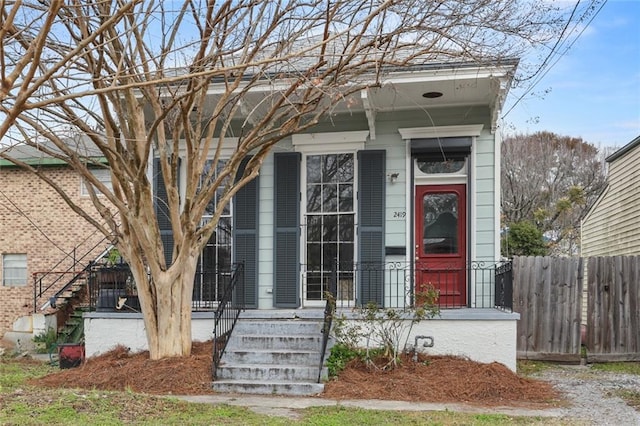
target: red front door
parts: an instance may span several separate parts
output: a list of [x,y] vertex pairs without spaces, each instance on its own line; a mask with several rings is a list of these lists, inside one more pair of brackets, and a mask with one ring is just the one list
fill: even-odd
[[467,306],[466,237],[466,185],[461,184],[453,185],[427,185],[417,186],[415,203],[416,215],[415,244],[416,250],[416,291],[418,295],[426,286],[431,285],[439,292],[439,305],[443,308]]

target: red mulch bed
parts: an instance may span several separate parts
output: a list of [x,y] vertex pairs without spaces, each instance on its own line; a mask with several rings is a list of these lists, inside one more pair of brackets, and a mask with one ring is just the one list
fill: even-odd
[[88,358],[80,367],[61,370],[32,382],[38,385],[50,387],[79,388],[122,391],[129,390],[142,393],[157,394],[191,395],[213,393],[211,387],[212,353],[213,346],[211,342],[193,342],[191,356],[171,358],[155,361],[150,360],[148,351],[132,354],[124,347],[118,347],[107,353],[96,357]]
[[[524,405],[549,403],[558,398],[558,394],[549,383],[520,377],[500,363],[483,364],[455,357],[430,356],[421,358],[418,362],[413,362],[410,357],[404,358],[400,366],[392,370],[383,370],[367,366],[361,361],[351,361],[337,379],[328,382],[321,397],[340,399],[383,399],[428,402],[462,402],[486,405]],[[48,387],[80,388],[121,391],[126,390],[150,394],[172,394],[176,395],[211,394],[212,342],[193,343],[192,356],[151,361],[147,352],[131,354],[121,346],[101,356],[90,358],[78,368],[66,369],[32,381],[36,385]]]
[[330,381],[325,387],[324,396],[329,398],[346,399],[390,399],[421,402],[458,402],[477,403],[487,405],[516,405],[538,403],[548,403],[558,398],[558,394],[549,383],[520,377],[502,364],[496,363],[484,364],[453,356],[422,356],[416,363],[408,356],[403,359],[400,367],[390,370],[380,370],[356,359],[350,362],[337,380]]

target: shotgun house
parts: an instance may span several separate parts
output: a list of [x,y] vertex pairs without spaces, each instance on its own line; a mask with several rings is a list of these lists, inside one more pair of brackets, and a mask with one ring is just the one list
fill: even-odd
[[[261,167],[259,177],[241,190],[229,205],[202,254],[194,290],[194,339],[211,339],[213,315],[204,308],[217,306],[226,283],[234,280],[238,263],[243,266],[235,294],[245,304],[232,335],[268,335],[276,329],[281,337],[295,334],[284,323],[322,318],[327,291],[334,282],[338,311],[357,322],[353,308],[372,302],[388,309],[409,307],[426,285],[437,289],[440,315],[413,328],[408,340],[418,345],[420,337],[431,337],[431,353],[462,355],[481,362],[499,361],[515,371],[517,314],[511,311],[509,265],[499,262],[500,148],[499,116],[518,61],[508,61],[497,64],[448,63],[417,66],[387,73],[380,87],[365,90],[343,101],[326,120],[307,133],[296,134],[278,143]],[[144,331],[135,313],[117,315],[97,313],[85,314],[87,355],[98,354],[120,342],[134,349],[144,349]],[[171,249],[171,230],[161,203],[165,193],[157,166],[154,171],[159,221],[168,256]],[[231,339],[220,365],[232,366],[235,357],[269,347],[265,341],[240,350]],[[235,139],[227,138],[222,151],[233,149]],[[257,90],[246,94],[259,100],[264,95]],[[227,372],[225,377],[234,378],[234,372]],[[259,381],[254,375],[246,380]]]

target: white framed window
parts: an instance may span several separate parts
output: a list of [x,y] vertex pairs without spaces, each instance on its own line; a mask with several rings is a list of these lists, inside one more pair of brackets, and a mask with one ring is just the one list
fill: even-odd
[[27,286],[27,254],[4,254],[2,257],[2,278],[3,286]]
[[305,305],[312,306],[324,303],[325,293],[329,288],[332,268],[337,268],[338,278],[338,300],[349,303],[355,299],[355,276],[354,269],[357,256],[356,249],[356,200],[357,152],[364,149],[366,140],[369,135],[369,131],[351,131],[292,135],[294,150],[303,154],[302,173],[303,190],[302,211],[302,251],[303,297]]
[[342,153],[340,154],[319,154],[306,156],[305,167],[306,172],[304,222],[306,224],[305,243],[306,260],[305,265],[306,276],[305,301],[324,301],[324,292],[328,290],[332,270],[335,266],[339,275],[340,299],[352,300],[354,296],[354,274],[353,270],[355,253],[355,153]]
[[[89,169],[93,176],[110,190],[112,190],[112,184],[110,170],[106,168],[96,168],[92,169]],[[89,193],[87,185],[88,184],[87,180],[83,178],[81,181],[81,196],[89,196]]]
[[[194,286],[194,293],[193,297],[194,303],[203,304],[217,301],[222,297],[222,293],[231,278],[233,243],[233,198],[224,208],[213,233],[201,253],[197,268],[197,274]],[[205,226],[213,217],[219,201],[223,195],[225,185],[224,181],[218,188],[207,206],[200,225]],[[226,165],[226,160],[220,160],[215,164],[216,170],[211,170],[214,166],[213,160],[207,160],[200,177],[201,187],[208,175],[212,179],[216,178]]]

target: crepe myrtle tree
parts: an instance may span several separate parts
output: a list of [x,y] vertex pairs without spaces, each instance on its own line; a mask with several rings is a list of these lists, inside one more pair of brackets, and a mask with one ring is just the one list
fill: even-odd
[[[152,359],[190,354],[192,293],[198,257],[214,230],[225,206],[243,186],[256,177],[267,154],[279,140],[312,127],[337,106],[349,107],[364,89],[380,86],[388,69],[432,62],[478,61],[495,63],[522,54],[526,49],[553,45],[568,16],[549,2],[504,0],[386,1],[249,1],[40,0],[36,1],[2,1],[0,37],[1,157],[33,172],[50,185],[71,208],[111,239],[130,266],[135,279]],[[84,178],[98,216],[74,203],[73,198],[40,168],[35,168],[13,155],[16,146],[29,146],[63,162]],[[166,191],[165,207],[173,233],[172,256],[165,257],[154,201],[151,159],[157,158]],[[107,167],[113,187],[106,187],[90,170],[94,167]],[[201,226],[201,217],[217,193],[212,220]],[[240,164],[250,153],[250,161],[240,169]]]

